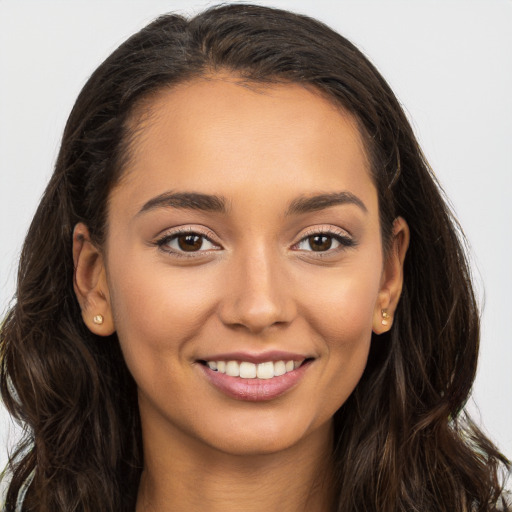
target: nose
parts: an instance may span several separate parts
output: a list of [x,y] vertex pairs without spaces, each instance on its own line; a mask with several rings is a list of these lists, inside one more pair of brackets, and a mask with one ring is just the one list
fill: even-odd
[[294,318],[296,309],[294,303],[292,290],[283,267],[283,263],[277,255],[272,255],[270,250],[263,248],[257,252],[253,250],[244,255],[240,255],[231,263],[226,285],[218,312],[220,318],[224,325],[234,328],[244,329],[255,334],[261,333],[272,327],[288,325]]

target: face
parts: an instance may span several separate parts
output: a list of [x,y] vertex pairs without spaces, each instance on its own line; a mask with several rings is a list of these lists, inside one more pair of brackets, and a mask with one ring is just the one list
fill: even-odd
[[315,92],[298,85],[246,86],[228,76],[193,81],[162,92],[149,105],[151,114],[142,122],[133,145],[133,157],[110,199],[107,238],[95,287],[105,287],[93,302],[109,320],[103,326],[92,324],[86,311],[84,317],[94,332],[106,335],[105,329],[116,329],[128,367],[137,383],[143,428],[177,435],[228,453],[267,453],[285,449],[311,436],[327,434],[333,415],[355,388],[365,368],[372,333],[388,329],[381,324],[381,309],[393,308],[401,283],[395,268],[384,263],[379,222],[377,193],[371,178],[363,144],[354,120]]

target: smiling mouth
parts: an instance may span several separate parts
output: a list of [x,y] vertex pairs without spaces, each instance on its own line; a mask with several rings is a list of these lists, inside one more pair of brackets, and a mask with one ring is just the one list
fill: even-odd
[[221,373],[233,377],[238,377],[244,379],[260,379],[267,380],[284,375],[298,368],[312,360],[311,358],[300,360],[289,360],[269,361],[256,364],[251,362],[231,360],[227,361],[222,360],[214,361],[198,361],[213,371]]

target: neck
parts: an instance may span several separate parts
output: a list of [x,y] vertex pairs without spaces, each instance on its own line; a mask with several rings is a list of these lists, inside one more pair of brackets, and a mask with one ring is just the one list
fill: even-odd
[[315,432],[295,446],[270,454],[231,454],[219,451],[197,440],[192,440],[180,432],[174,431],[172,438],[164,441],[155,432],[144,434],[144,457],[145,463],[139,490],[136,512],[178,512],[194,510],[207,510],[211,512],[252,511],[281,512],[329,512],[332,501],[331,468],[330,455],[332,447],[331,425],[326,425],[321,432]]

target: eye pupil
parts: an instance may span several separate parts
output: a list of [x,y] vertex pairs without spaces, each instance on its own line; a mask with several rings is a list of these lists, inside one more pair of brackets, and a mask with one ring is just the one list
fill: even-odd
[[325,251],[330,249],[332,244],[332,237],[322,234],[318,234],[308,237],[308,241],[310,246],[313,251]]
[[203,237],[199,235],[193,234],[189,234],[185,235],[178,236],[178,244],[181,250],[189,252],[196,251],[202,248],[203,242]]

